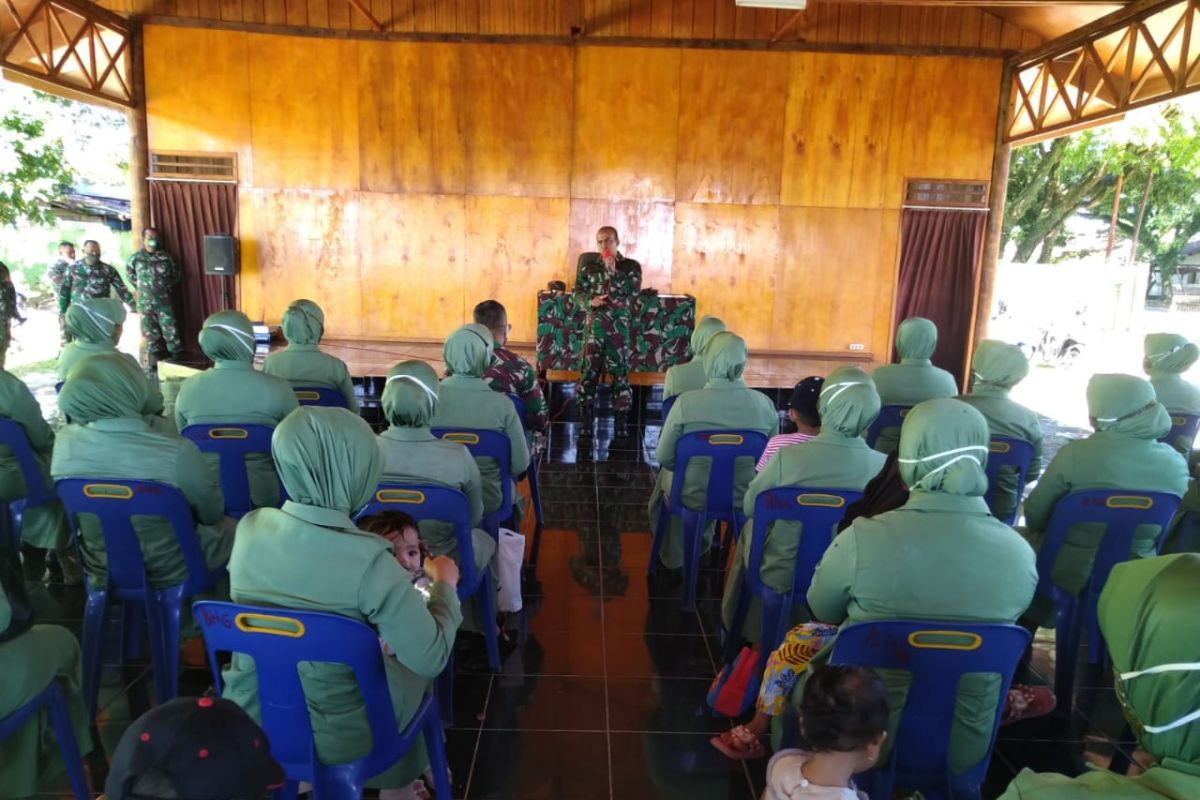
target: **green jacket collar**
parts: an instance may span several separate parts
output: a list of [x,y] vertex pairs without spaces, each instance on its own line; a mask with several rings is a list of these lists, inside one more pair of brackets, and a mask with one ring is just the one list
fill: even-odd
[[438,439],[433,435],[429,427],[415,428],[398,427],[393,425],[381,433],[380,437],[390,440],[400,442],[410,442],[437,441]]
[[904,365],[925,366],[931,366],[931,360],[927,358],[914,358],[906,357],[901,359],[900,363]]
[[289,351],[311,352],[315,352],[319,351],[319,345],[314,343],[289,343],[285,349]]
[[281,509],[284,513],[301,520],[318,526],[343,530],[355,530],[356,526],[351,518],[337,510],[303,504],[289,500],[283,504]]
[[907,510],[912,510],[938,512],[975,513],[986,516],[990,516],[990,511],[983,497],[950,494],[943,492],[931,492],[916,490],[911,493],[910,498],[903,508]]
[[214,369],[243,370],[253,370],[253,366],[252,362],[246,361],[223,360],[214,362]]
[[704,389],[743,389],[747,388],[744,380],[740,379],[711,378],[707,380]]
[[865,450],[870,449],[863,438],[859,435],[849,436],[833,429],[822,429],[813,439],[836,446]]
[[142,418],[121,417],[99,420],[95,420],[86,426],[95,430],[124,432],[137,431],[149,431],[149,424]]
[[1010,389],[993,384],[982,382],[977,382],[970,393],[970,396],[991,397],[1007,398],[1010,394]]
[[90,352],[105,353],[116,352],[116,346],[110,342],[87,342],[76,338],[74,343],[78,349]]
[[441,384],[461,388],[489,392],[493,391],[485,380],[481,378],[459,374],[455,374],[442,379]]

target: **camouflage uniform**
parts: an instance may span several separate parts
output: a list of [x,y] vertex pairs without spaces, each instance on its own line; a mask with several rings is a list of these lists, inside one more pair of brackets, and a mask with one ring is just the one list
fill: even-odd
[[155,359],[180,352],[181,346],[176,320],[171,301],[172,290],[180,279],[178,268],[172,257],[161,249],[151,252],[143,249],[133,254],[127,268],[127,276],[137,292],[141,330],[149,355]]
[[[631,405],[632,393],[628,380],[628,373],[632,356],[630,333],[633,304],[640,291],[641,268],[639,263],[618,253],[615,259],[615,270],[609,273],[598,254],[585,254],[580,261],[574,293],[577,306],[587,311],[584,346],[580,366],[581,378],[577,397],[588,405],[594,400],[597,385],[606,370],[612,377],[613,410],[625,412]],[[606,304],[593,310],[589,306],[590,298],[605,294],[610,297]]]
[[507,394],[517,395],[522,399],[525,409],[525,424],[531,432],[540,432],[546,429],[548,422],[548,410],[546,401],[533,367],[516,353],[496,344],[493,353],[493,363],[484,373],[484,378],[493,390]]
[[[56,300],[61,306],[61,289],[64,277],[67,271],[71,266],[72,262],[60,258],[49,268],[46,275],[54,290]],[[71,338],[65,327],[62,313],[59,316],[59,321],[61,332],[61,340],[63,344],[67,344]]]
[[94,266],[90,266],[82,259],[77,261],[64,272],[59,292],[58,309],[60,317],[64,315],[71,303],[81,300],[108,297],[113,290],[130,309],[136,311],[134,297],[121,279],[117,270],[105,262],[100,261]]
[[12,320],[19,318],[15,288],[11,279],[11,277],[0,282],[0,370],[4,369],[6,361],[7,352],[11,339],[11,328]]

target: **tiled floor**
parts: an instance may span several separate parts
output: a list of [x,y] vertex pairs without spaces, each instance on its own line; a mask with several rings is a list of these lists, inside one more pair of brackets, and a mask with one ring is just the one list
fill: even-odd
[[[559,800],[637,800],[641,798],[756,798],[762,791],[764,762],[728,762],[707,741],[730,722],[712,716],[704,699],[719,656],[719,602],[722,574],[712,569],[702,576],[696,612],[680,612],[677,585],[667,576],[645,577],[649,541],[646,505],[653,483],[653,453],[658,434],[656,389],[639,387],[637,425],[630,438],[615,441],[611,416],[599,419],[596,434],[580,443],[576,424],[568,420],[569,389],[552,397],[556,417],[540,476],[546,523],[537,576],[526,588],[525,607],[502,648],[503,669],[490,674],[478,642],[460,642],[454,718],[446,734],[456,798]],[[1003,729],[984,796],[996,797],[1019,768],[1079,773],[1088,761],[1104,766],[1116,752],[1128,758],[1134,745],[1120,740],[1124,725],[1106,673],[1080,669],[1078,706],[1069,719],[1034,720]],[[148,706],[149,676],[144,668],[127,668],[123,675],[110,674],[103,689],[99,731],[102,746],[90,761],[94,778],[104,775],[104,758],[125,726]],[[79,627],[83,592],[52,585],[35,593],[42,619]],[[1035,681],[1053,675],[1053,642],[1039,638],[1032,666]],[[211,684],[204,669],[188,669],[183,674],[183,692],[200,694]]]

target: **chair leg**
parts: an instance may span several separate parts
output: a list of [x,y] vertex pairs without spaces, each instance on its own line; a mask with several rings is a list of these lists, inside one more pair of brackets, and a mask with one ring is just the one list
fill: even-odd
[[431,709],[424,727],[424,736],[430,768],[434,783],[435,797],[440,798],[453,798],[452,792],[448,761],[445,749],[444,735],[440,719],[435,709]]
[[103,636],[108,607],[106,593],[96,592],[89,597],[86,605],[82,636],[83,674],[83,689],[86,711],[90,721],[95,719],[101,673],[103,666]]
[[438,699],[440,718],[448,723],[453,720],[454,708],[453,702],[454,688],[455,660],[454,652],[452,647],[450,655],[442,672],[436,680],[435,690]]
[[544,525],[544,519],[535,460],[530,466],[528,473],[528,478],[531,501],[535,517],[535,527],[533,541],[527,568],[527,574],[529,578],[535,577]]
[[[159,597],[156,603],[157,607],[152,617],[148,608],[148,614],[151,618],[151,638],[152,646],[156,641],[158,646],[157,658],[152,650],[156,702],[162,704],[178,695],[179,651],[181,599],[177,597]],[[158,630],[154,630],[156,623]]]
[[1105,661],[1107,654],[1102,633],[1098,621],[1098,592],[1088,591],[1087,598],[1088,648],[1089,664],[1101,664]]
[[683,611],[690,612],[695,610],[695,603],[700,564],[701,548],[706,519],[702,513],[696,514],[685,512],[683,516],[683,563],[684,572],[683,597],[681,607]]
[[722,655],[722,664],[729,664],[736,658],[738,651],[738,645],[743,641],[743,631],[751,600],[751,593],[748,583],[743,575],[739,581],[737,601],[730,628],[725,632],[725,638]]
[[659,564],[659,556],[663,540],[665,536],[671,514],[667,509],[665,501],[660,502],[659,512],[652,538],[647,567],[647,575],[652,574]]
[[490,572],[485,569],[476,593],[477,609],[484,638],[488,657],[489,665],[493,671],[499,671],[501,667],[499,652],[498,635],[496,627],[496,599]]
[[1069,602],[1065,603],[1057,615],[1056,626],[1056,656],[1054,686],[1057,703],[1056,714],[1069,717],[1073,708],[1075,671],[1077,666],[1081,629],[1084,623],[1080,598],[1071,598]]
[[89,800],[90,794],[79,748],[66,699],[61,687],[56,678],[47,691],[47,697],[49,717],[59,745],[73,796],[78,800]]

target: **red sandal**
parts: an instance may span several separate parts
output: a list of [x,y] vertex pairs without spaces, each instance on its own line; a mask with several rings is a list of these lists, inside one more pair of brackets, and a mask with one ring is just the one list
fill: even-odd
[[759,738],[743,725],[739,725],[717,736],[713,737],[710,741],[712,745],[730,759],[737,760],[750,760],[762,758],[767,755],[766,747]]

